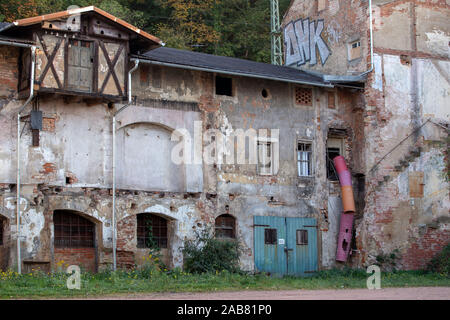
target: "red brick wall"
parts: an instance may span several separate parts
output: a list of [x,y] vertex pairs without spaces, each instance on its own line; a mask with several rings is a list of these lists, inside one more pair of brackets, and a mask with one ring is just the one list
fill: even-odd
[[54,252],[55,256],[55,264],[61,263],[61,261],[65,261],[62,264],[64,269],[68,265],[77,265],[84,270],[92,272],[96,272],[95,252],[95,248],[55,248]]
[[8,46],[4,46],[0,45],[0,96],[6,97],[10,97],[14,96],[17,92],[18,84],[18,65],[19,49],[14,47]]
[[445,247],[450,241],[450,230],[443,230],[428,228],[426,232],[418,241],[413,243],[403,256],[402,261],[405,269],[410,269],[414,270],[419,269],[424,269],[429,261]]

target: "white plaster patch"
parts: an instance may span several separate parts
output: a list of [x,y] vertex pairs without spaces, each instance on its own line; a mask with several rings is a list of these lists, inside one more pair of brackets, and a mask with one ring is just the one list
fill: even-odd
[[379,54],[374,54],[373,59],[374,57],[374,79],[372,82],[372,88],[373,88],[379,91],[383,91],[382,72],[382,58]]
[[[44,228],[45,220],[44,216],[41,211],[37,213],[35,209],[31,209],[21,215],[21,226],[22,224],[21,233],[22,236],[25,240],[25,246],[28,253],[30,253],[37,250],[39,248],[35,248],[35,244],[34,242],[35,238],[40,238],[40,234],[43,228]],[[39,244],[36,245],[39,247]]]
[[450,49],[449,45],[450,39],[450,35],[449,35],[444,32],[436,29],[431,32],[427,32],[425,33],[427,37],[426,43],[429,49],[433,51],[434,53],[445,56],[450,57]]

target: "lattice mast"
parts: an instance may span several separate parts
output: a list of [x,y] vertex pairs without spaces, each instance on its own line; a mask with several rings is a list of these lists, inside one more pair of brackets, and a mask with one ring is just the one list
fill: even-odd
[[283,65],[282,43],[281,38],[281,33],[279,13],[279,4],[278,0],[270,0],[271,12],[271,63],[275,65]]

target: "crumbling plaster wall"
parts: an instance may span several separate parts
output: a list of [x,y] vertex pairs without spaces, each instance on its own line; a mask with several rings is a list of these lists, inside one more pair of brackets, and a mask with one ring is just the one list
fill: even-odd
[[[377,256],[388,255],[398,249],[397,267],[407,269],[424,268],[430,259],[450,241],[449,224],[448,142],[448,133],[450,96],[449,76],[450,72],[448,41],[450,30],[447,22],[450,6],[444,1],[384,1],[374,6],[375,68],[369,79],[365,92],[366,106],[365,114],[367,147],[366,152],[368,174],[366,208],[363,219],[357,230],[357,245],[361,254],[355,262],[368,265],[374,262]],[[410,188],[416,188],[419,183],[423,188],[423,196],[412,195]],[[414,180],[415,173],[423,174],[423,180]],[[413,131],[423,124],[421,130]],[[432,122],[424,124],[429,118]]]

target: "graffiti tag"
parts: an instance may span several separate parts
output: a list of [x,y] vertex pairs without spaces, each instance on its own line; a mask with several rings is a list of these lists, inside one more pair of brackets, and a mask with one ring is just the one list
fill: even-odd
[[307,18],[288,23],[284,28],[285,56],[286,65],[291,65],[296,63],[299,66],[309,62],[310,65],[317,65],[317,58],[316,47],[320,57],[322,65],[324,65],[331,53],[330,50],[321,35],[324,28],[324,20],[311,21]]

